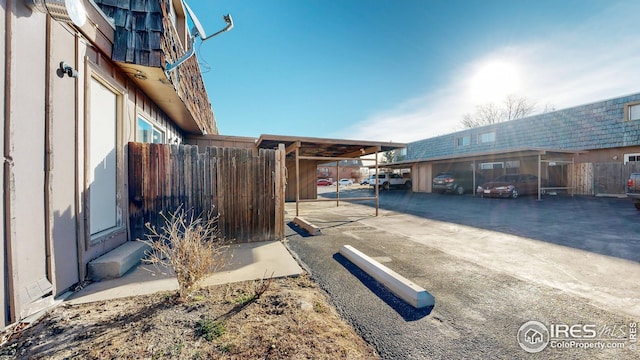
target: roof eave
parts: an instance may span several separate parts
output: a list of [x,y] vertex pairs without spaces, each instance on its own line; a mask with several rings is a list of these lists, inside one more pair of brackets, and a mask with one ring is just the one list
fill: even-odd
[[169,79],[162,68],[138,65],[127,63],[115,62],[142,91],[164,112],[169,116],[180,129],[189,134],[205,135],[207,132],[204,126],[200,126],[184,102],[180,97]]
[[528,147],[530,148],[523,148],[501,151],[482,152],[465,154],[457,154],[437,157],[407,160],[384,164],[386,166],[394,167],[401,166],[406,166],[418,163],[460,160],[460,161],[473,158],[484,158],[496,156],[515,156],[519,155],[528,156],[532,156],[554,154],[580,155],[589,152],[585,150],[569,150],[545,148]]

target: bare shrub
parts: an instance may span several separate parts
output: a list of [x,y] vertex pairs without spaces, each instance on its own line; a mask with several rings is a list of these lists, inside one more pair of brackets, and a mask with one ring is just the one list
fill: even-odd
[[179,285],[178,294],[181,299],[185,299],[199,288],[198,283],[208,275],[218,270],[228,261],[231,255],[227,252],[228,246],[219,232],[217,225],[218,216],[195,216],[193,211],[186,211],[181,207],[167,217],[161,213],[165,223],[159,231],[148,223],[146,225],[149,232],[146,236],[147,240],[139,240],[149,245],[151,249],[147,251],[147,257],[142,261],[159,266],[164,266],[172,268],[176,276]]

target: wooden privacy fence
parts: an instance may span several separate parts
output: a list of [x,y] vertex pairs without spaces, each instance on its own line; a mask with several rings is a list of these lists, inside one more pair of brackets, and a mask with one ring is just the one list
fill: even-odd
[[128,146],[129,214],[131,235],[132,239],[143,238],[146,231],[145,223],[149,223],[159,229],[164,225],[164,218],[160,215],[161,211],[166,215],[181,206],[198,214],[208,214],[212,208],[214,215],[218,215],[218,227],[223,236],[236,242],[250,242],[282,239],[284,235],[284,149],[271,150],[263,149],[255,157],[252,149],[224,148],[209,147],[199,154],[197,146],[136,143],[130,142]]
[[632,163],[624,164],[617,162],[615,163],[579,163],[575,165],[576,187],[576,194],[588,195],[609,194],[624,194],[626,190],[626,186],[629,175],[633,172],[640,172],[640,164],[636,163]]

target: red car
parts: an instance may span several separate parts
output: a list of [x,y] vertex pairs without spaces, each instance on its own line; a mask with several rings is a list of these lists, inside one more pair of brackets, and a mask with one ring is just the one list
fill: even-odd
[[[499,177],[493,181],[483,184],[477,188],[476,193],[483,197],[503,197],[516,198],[520,195],[533,194],[537,194],[538,188],[538,179],[535,175],[523,174],[507,174]],[[542,185],[545,186],[544,179]]]
[[332,182],[326,179],[320,179],[318,180],[317,181],[317,186],[328,186],[332,185]]

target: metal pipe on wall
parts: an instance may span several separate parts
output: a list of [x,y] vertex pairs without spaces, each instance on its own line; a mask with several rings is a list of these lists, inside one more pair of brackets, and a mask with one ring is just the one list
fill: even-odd
[[[76,230],[75,234],[77,243],[77,252],[78,272],[79,282],[82,283],[86,277],[86,273],[84,263],[85,240],[81,235],[81,215],[79,210],[80,198],[80,194],[79,189],[80,185],[79,178],[79,155],[79,145],[80,147],[79,134],[80,104],[76,103],[74,111],[75,143],[75,154],[74,159],[75,163],[74,170],[74,190],[75,197],[74,202],[76,222]],[[81,61],[79,49],[81,37],[76,32],[75,43],[75,53],[74,60],[77,64]],[[80,87],[84,83],[81,81],[75,81],[75,95],[76,101],[79,101]],[[86,73],[86,69],[84,69],[83,73]]]
[[49,63],[51,56],[51,18],[47,16],[46,20],[45,67],[45,107],[44,130],[44,200],[44,231],[45,265],[46,277],[49,282],[53,284],[52,245],[52,218],[51,203],[53,159],[53,138],[53,129],[52,117],[53,107],[51,95],[51,72]]
[[5,74],[4,97],[4,131],[3,138],[4,142],[3,151],[4,155],[3,168],[3,176],[4,238],[4,265],[5,277],[4,290],[5,300],[8,304],[8,308],[4,315],[6,322],[11,323],[15,321],[16,317],[14,290],[14,279],[12,260],[12,244],[13,240],[12,231],[12,214],[11,209],[12,205],[11,198],[12,168],[13,164],[11,140],[11,108],[12,94],[11,90],[12,84],[12,68],[11,64],[12,54],[12,26],[13,0],[6,0],[5,15],[5,59],[4,70]]

